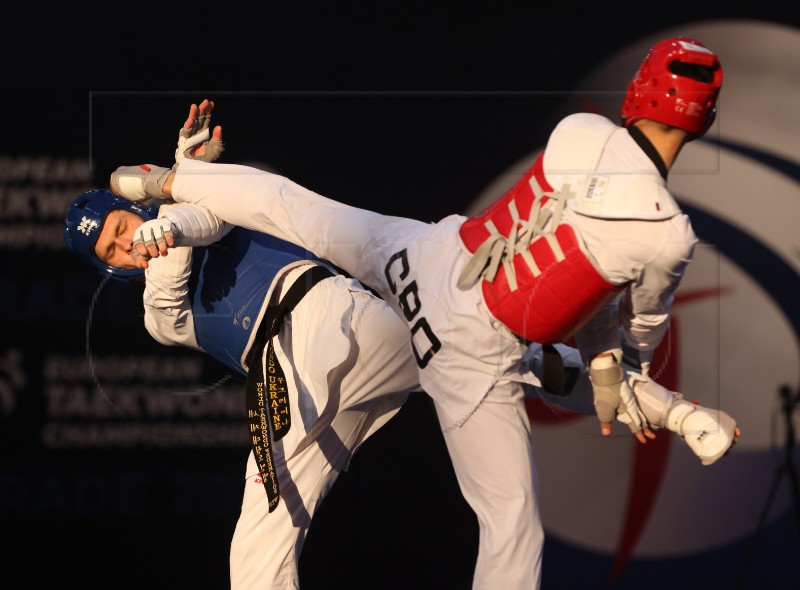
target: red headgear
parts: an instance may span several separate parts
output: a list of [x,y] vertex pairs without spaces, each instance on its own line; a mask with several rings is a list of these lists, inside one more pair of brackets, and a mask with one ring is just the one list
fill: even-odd
[[625,127],[642,118],[658,121],[690,132],[694,138],[702,136],[712,124],[716,115],[716,100],[722,84],[723,72],[717,55],[695,40],[678,36],[658,43],[652,47],[630,84],[621,109],[621,119]]

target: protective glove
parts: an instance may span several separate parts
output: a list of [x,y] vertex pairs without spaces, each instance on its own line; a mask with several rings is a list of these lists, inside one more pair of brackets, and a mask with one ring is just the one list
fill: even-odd
[[[180,128],[177,148],[175,152],[175,158],[176,162],[173,166],[173,171],[186,158],[210,162],[216,161],[225,149],[221,140],[210,138],[210,126],[211,114],[203,114],[197,116],[190,129],[184,127]],[[205,147],[204,151],[202,155],[192,155],[192,150],[202,143]]]
[[173,224],[169,219],[163,218],[159,218],[147,221],[135,229],[132,253],[136,261],[141,255],[137,246],[142,244],[148,251],[148,258],[158,257],[160,255],[166,255],[167,248],[174,244],[174,235]]
[[633,433],[641,432],[647,424],[646,419],[640,409],[632,390],[618,361],[622,354],[621,350],[614,354],[606,356],[596,356],[589,362],[589,372],[593,390],[595,411],[601,424],[610,424],[618,415],[626,417],[621,421],[627,424]]

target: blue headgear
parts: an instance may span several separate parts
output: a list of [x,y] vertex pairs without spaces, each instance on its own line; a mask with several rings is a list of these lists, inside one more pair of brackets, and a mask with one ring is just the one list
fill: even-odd
[[98,258],[94,250],[96,242],[107,214],[112,210],[123,209],[139,215],[146,221],[157,218],[158,206],[145,206],[116,195],[107,189],[94,189],[81,194],[70,204],[65,217],[64,237],[68,248],[85,261],[94,266],[104,275],[123,280],[142,275],[144,268],[123,269],[109,265]]

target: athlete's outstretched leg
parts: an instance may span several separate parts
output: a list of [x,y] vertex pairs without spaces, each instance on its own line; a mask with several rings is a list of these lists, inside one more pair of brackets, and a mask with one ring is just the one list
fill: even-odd
[[375,260],[375,256],[383,252],[379,249],[387,240],[400,239],[409,235],[411,226],[421,228],[427,225],[418,221],[383,215],[341,203],[318,194],[282,176],[245,166],[230,164],[213,164],[192,160],[186,160],[178,167],[171,190],[174,201],[192,203],[206,207],[218,217],[229,223],[264,232],[301,246],[338,266],[362,282],[376,288],[386,280],[383,274],[386,260]]

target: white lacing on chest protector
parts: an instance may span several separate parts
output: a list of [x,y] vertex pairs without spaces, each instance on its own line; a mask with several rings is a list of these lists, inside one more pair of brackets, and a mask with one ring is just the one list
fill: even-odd
[[[558,226],[567,200],[573,196],[569,185],[565,184],[560,191],[544,192],[535,177],[531,176],[529,181],[534,197],[527,220],[521,220],[514,198],[510,200],[508,206],[513,222],[508,238],[501,235],[491,219],[487,220],[484,225],[490,234],[477,249],[463,269],[458,279],[458,287],[463,290],[470,288],[478,278],[482,277],[489,282],[493,282],[501,262],[504,267],[510,290],[515,291],[518,287],[513,261],[515,255],[520,254],[535,278],[542,273],[530,252],[530,246],[533,241],[540,237],[547,241],[557,261],[564,261],[565,255],[553,232]],[[554,203],[552,207],[543,208],[542,199],[547,196]],[[550,231],[542,229],[551,220]]]

